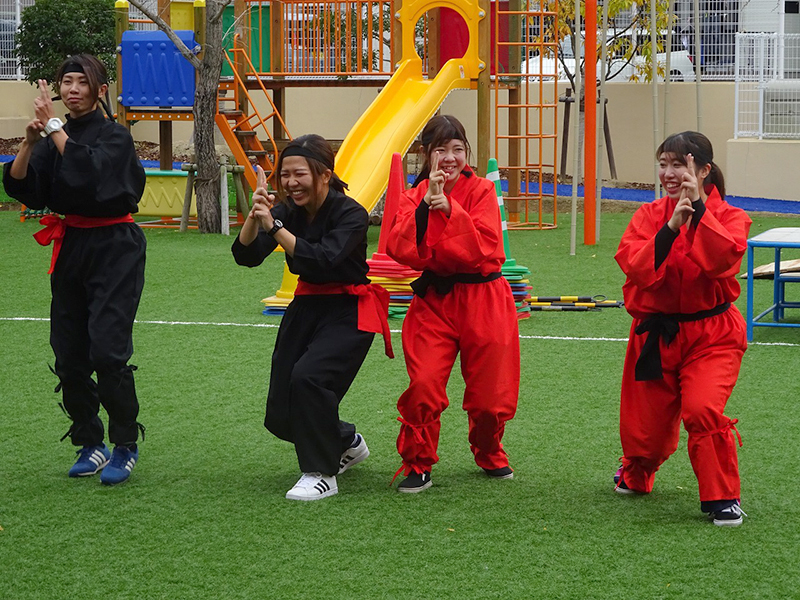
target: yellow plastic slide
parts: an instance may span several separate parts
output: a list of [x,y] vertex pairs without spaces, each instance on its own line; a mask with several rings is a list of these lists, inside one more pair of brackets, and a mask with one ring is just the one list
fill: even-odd
[[392,154],[396,152],[404,154],[427,122],[432,117],[449,94],[454,89],[470,87],[470,80],[461,61],[456,58],[448,61],[434,79],[424,79],[422,75],[422,61],[417,57],[402,62],[392,77],[371,105],[362,115],[345,138],[336,158],[335,171],[349,186],[348,194],[370,211],[374,208],[387,186]]

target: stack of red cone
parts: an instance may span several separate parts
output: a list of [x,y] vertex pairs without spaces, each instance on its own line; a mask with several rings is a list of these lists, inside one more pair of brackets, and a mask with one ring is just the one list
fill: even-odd
[[409,284],[420,276],[420,272],[398,263],[386,254],[386,248],[389,232],[394,223],[399,206],[400,197],[405,188],[404,180],[405,176],[402,165],[402,156],[398,153],[393,153],[391,167],[378,245],[378,250],[367,262],[370,268],[368,276],[372,282],[380,285],[388,291],[390,295],[389,317],[403,318],[414,295]]

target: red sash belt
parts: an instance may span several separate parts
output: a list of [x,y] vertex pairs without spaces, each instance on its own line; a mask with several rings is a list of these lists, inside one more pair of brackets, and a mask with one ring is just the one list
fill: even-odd
[[341,284],[337,283],[321,284],[313,284],[300,280],[295,291],[295,295],[332,295],[345,294],[357,296],[358,300],[358,330],[362,331],[382,334],[385,346],[385,352],[388,357],[394,358],[388,322],[389,293],[383,288],[376,284]]
[[40,245],[46,246],[53,242],[53,250],[50,268],[47,274],[52,274],[63,242],[67,227],[88,228],[102,227],[122,223],[133,223],[135,219],[129,214],[119,217],[90,217],[75,215],[66,215],[63,219],[57,215],[51,214],[43,217],[39,222],[46,227],[32,235]]

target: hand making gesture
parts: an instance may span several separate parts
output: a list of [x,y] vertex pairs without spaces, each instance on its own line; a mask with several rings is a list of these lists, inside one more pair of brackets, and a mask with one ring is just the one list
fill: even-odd
[[699,185],[694,162],[694,158],[692,154],[686,154],[686,169],[682,176],[681,191],[679,199],[676,205],[672,217],[668,220],[668,225],[672,231],[676,232],[685,224],[690,224],[692,215],[695,211],[691,204],[700,198]]
[[55,116],[53,104],[48,87],[47,81],[43,79],[38,79],[39,94],[34,100],[34,109],[36,118],[45,125],[47,121]]
[[444,212],[448,217],[451,212],[451,207],[448,199],[443,191],[445,182],[447,177],[446,173],[438,168],[439,156],[435,150],[431,156],[431,171],[429,177],[429,188],[424,199],[429,206],[431,210],[438,210]]
[[258,222],[262,228],[268,231],[274,226],[274,219],[271,213],[271,209],[274,205],[276,198],[274,194],[270,193],[267,189],[267,179],[264,171],[261,166],[257,166],[257,186],[253,194],[252,199],[253,205],[248,216]]

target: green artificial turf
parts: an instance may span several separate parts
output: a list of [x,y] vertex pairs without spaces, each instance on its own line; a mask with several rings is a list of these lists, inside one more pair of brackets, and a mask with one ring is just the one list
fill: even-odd
[[[282,258],[273,255],[258,269],[237,268],[230,255],[231,237],[148,229],[147,281],[134,332],[136,383],[147,433],[132,480],[114,489],[101,486],[97,477],[77,480],[65,476],[73,458],[71,445],[57,442],[70,424],[58,408],[48,336],[49,252],[30,239],[39,224],[19,222],[17,213],[0,213],[0,338],[3,344],[0,365],[0,599],[433,598],[483,599],[488,598],[797,598],[800,537],[798,471],[800,442],[798,366],[800,330],[757,329],[727,411],[738,423],[745,445],[739,452],[746,523],[735,529],[713,527],[699,510],[697,485],[688,460],[684,433],[678,452],[660,470],[653,493],[644,498],[615,495],[611,478],[619,463],[618,394],[629,319],[623,308],[584,313],[537,313],[521,323],[522,387],[517,417],[508,424],[504,441],[516,474],[512,481],[490,481],[475,466],[468,448],[466,415],[459,408],[463,384],[457,367],[448,386],[454,407],[445,412],[433,488],[419,495],[400,495],[388,485],[400,462],[394,445],[398,430],[396,400],[407,383],[398,333],[393,334],[397,360],[387,360],[377,339],[341,409],[342,417],[356,423],[373,452],[368,460],[338,478],[340,494],[317,503],[289,502],[283,496],[299,476],[293,447],[272,437],[262,426],[270,358],[279,319],[260,315],[260,299],[274,293],[281,281]],[[630,214],[604,214],[600,242],[569,257],[569,219],[563,215],[556,231],[511,232],[511,256],[531,270],[534,295],[601,294],[621,300],[622,275],[612,257]],[[756,216],[751,235],[771,227],[796,225],[793,218]],[[771,281],[756,282],[756,307],[768,305],[772,292]],[[378,228],[370,231],[370,253],[377,247]],[[767,250],[756,257],[759,264],[773,259]]]

